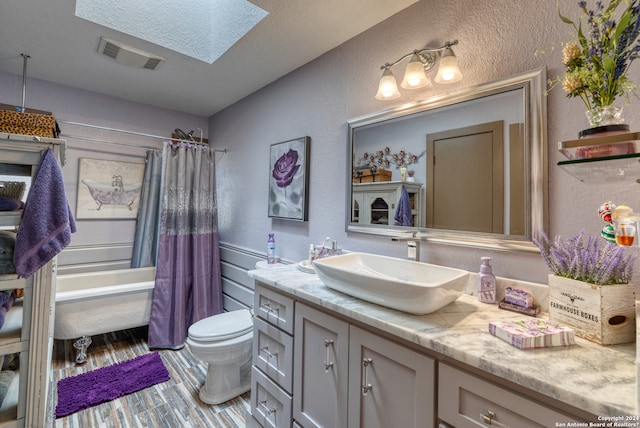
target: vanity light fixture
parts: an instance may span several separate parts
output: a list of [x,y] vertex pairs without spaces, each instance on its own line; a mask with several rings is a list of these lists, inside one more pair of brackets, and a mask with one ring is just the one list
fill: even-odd
[[458,66],[456,57],[451,47],[458,44],[458,40],[445,42],[444,46],[437,48],[428,47],[408,53],[392,63],[385,63],[381,68],[383,72],[382,78],[380,79],[378,91],[375,98],[379,100],[391,100],[399,97],[400,93],[397,86],[397,82],[391,70],[391,68],[406,58],[410,56],[412,57],[407,65],[401,87],[407,89],[415,89],[428,87],[432,86],[431,80],[427,74],[435,65],[439,55],[440,61],[438,70],[435,80],[437,83],[444,84],[456,82],[462,79],[462,74]]

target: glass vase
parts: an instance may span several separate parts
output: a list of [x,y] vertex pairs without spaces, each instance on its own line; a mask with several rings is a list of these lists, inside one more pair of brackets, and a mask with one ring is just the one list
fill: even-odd
[[591,128],[609,125],[616,125],[624,122],[622,115],[623,108],[619,106],[609,105],[610,106],[595,107],[587,111],[585,114],[589,123]]

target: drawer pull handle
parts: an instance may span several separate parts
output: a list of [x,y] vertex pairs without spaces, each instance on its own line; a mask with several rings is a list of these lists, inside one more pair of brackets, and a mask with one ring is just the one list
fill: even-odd
[[259,405],[265,409],[267,417],[268,416],[272,415],[271,414],[275,413],[277,409],[276,408],[270,409],[268,408],[267,404],[267,400],[262,400],[264,401],[259,401]]
[[368,366],[373,364],[372,363],[372,359],[370,358],[366,358],[362,360],[362,385],[361,389],[362,391],[362,395],[364,396],[368,395],[368,392],[372,390],[372,386],[368,381]]
[[268,346],[265,346],[260,348],[260,351],[265,353],[266,355],[267,353],[267,358],[270,359],[274,357],[277,357],[278,353],[273,353],[269,351]]
[[485,425],[489,425],[494,426],[500,428],[509,428],[508,426],[499,422],[495,420],[496,416],[496,414],[492,411],[488,410],[486,415],[485,413],[480,415],[482,421]]
[[330,361],[330,352],[329,347],[333,345],[334,341],[328,339],[324,341],[324,344],[326,353],[326,357],[324,362],[324,366],[325,372],[328,372],[330,368],[334,367],[334,363]]
[[269,303],[265,303],[260,305],[260,308],[265,311],[269,314],[275,314],[276,318],[279,314],[279,308],[275,308],[271,307]]

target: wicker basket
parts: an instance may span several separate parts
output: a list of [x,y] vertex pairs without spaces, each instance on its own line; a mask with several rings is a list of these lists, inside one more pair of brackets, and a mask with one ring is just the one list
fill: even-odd
[[26,182],[6,181],[0,181],[0,196],[8,197],[13,199],[22,200],[25,192],[26,186]]

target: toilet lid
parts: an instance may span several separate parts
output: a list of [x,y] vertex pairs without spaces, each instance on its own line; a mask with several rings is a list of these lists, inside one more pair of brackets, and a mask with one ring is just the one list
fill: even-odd
[[244,309],[222,313],[203,319],[190,326],[188,330],[189,337],[196,339],[207,339],[224,340],[234,338],[245,334],[251,332],[253,325],[251,314],[248,310]]

